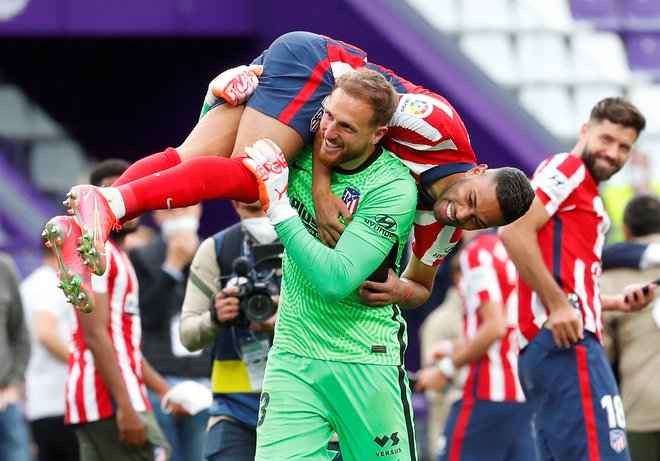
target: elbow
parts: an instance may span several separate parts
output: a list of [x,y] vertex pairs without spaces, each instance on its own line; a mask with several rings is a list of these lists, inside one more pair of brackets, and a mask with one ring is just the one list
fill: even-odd
[[325,285],[317,287],[317,291],[323,299],[325,301],[329,303],[334,303],[339,301],[345,298],[350,294],[352,290],[348,292],[344,287],[342,290],[342,284],[337,284],[334,286],[330,286],[329,284],[325,284]]

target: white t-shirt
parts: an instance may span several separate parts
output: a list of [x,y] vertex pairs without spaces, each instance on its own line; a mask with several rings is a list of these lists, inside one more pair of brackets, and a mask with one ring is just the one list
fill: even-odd
[[48,312],[58,320],[56,326],[58,335],[65,343],[69,345],[71,334],[71,316],[74,308],[67,303],[62,291],[57,288],[57,280],[56,271],[49,267],[41,266],[29,275],[20,285],[20,290],[25,312],[25,318],[31,341],[31,354],[26,374],[26,388],[27,392],[26,413],[28,419],[32,420],[65,414],[65,385],[67,377],[67,364],[57,358],[35,337],[35,317],[38,312]]

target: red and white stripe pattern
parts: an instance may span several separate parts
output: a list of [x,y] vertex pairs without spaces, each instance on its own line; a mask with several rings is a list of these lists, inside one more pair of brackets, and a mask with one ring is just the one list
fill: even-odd
[[[150,409],[142,374],[141,329],[138,301],[138,285],[135,273],[126,253],[109,239],[106,244],[107,268],[103,277],[93,277],[94,292],[107,292],[109,302],[108,335],[112,343],[122,378],[131,400],[132,404],[136,411],[146,411]],[[86,342],[81,325],[77,320],[77,316],[89,314],[76,313],[72,343],[69,355],[69,373],[66,385],[66,424],[73,424],[90,422],[111,417],[115,415],[115,404],[99,373],[96,368],[93,355]]]
[[481,234],[471,241],[460,254],[461,272],[461,280],[459,287],[465,311],[464,320],[464,331],[466,340],[472,340],[481,326],[479,309],[486,302],[501,303],[507,323],[507,333],[503,338],[493,343],[483,357],[470,364],[463,392],[471,398],[494,401],[510,401],[521,402],[525,400],[518,378],[517,365],[517,358],[519,350],[516,331],[517,306],[516,285],[516,270],[499,238],[492,234]]
[[[538,232],[538,241],[546,266],[566,294],[575,293],[579,298],[581,314],[585,330],[595,333],[598,338],[602,339],[602,326],[600,294],[597,281],[601,273],[601,260],[602,248],[610,222],[598,190],[598,185],[590,175],[582,159],[563,152],[555,155],[541,163],[531,181],[537,196],[544,205],[550,219]],[[547,319],[549,312],[535,292],[519,276],[519,327],[521,334],[521,348],[533,339]]]

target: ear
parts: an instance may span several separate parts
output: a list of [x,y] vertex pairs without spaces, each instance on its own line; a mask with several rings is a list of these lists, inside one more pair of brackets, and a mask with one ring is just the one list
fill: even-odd
[[371,143],[375,145],[379,142],[387,131],[388,127],[386,126],[379,126],[375,131],[372,137],[371,142]]
[[469,178],[483,174],[488,168],[489,167],[485,164],[479,164],[479,165],[469,170],[465,173],[466,177]]

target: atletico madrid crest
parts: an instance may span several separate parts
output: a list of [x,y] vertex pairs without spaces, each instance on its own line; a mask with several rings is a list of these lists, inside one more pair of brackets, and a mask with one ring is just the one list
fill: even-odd
[[344,191],[342,195],[342,200],[346,205],[348,209],[351,214],[355,214],[358,204],[360,196],[360,192],[358,190],[348,187]]
[[609,434],[610,444],[611,448],[617,453],[621,453],[625,449],[627,445],[626,436],[624,431],[619,429],[612,429]]

